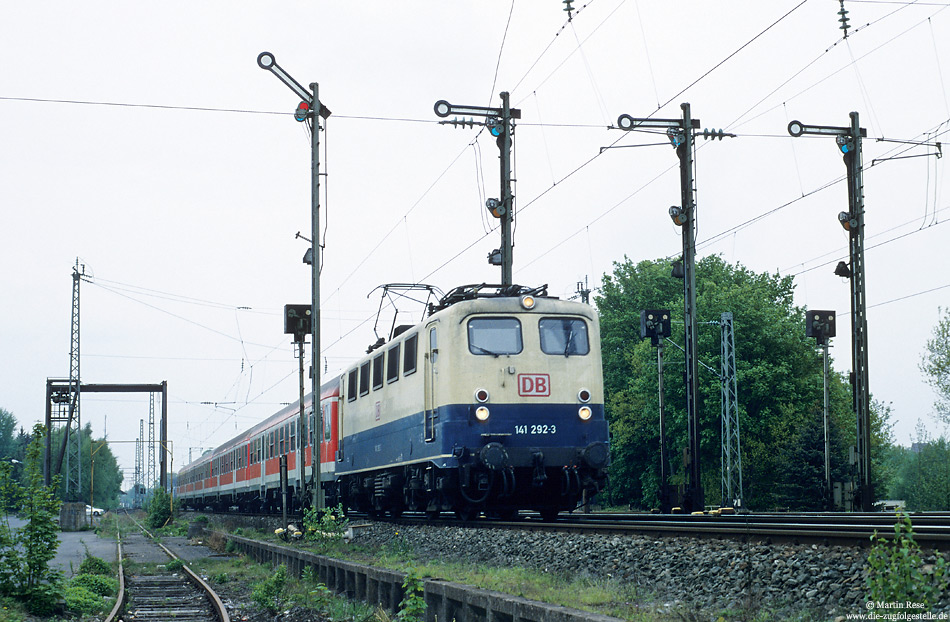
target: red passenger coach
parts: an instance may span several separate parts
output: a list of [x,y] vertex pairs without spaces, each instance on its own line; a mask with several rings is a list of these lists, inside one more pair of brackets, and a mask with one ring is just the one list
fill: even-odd
[[[300,433],[299,402],[285,408],[182,468],[176,481],[176,495],[185,507],[196,509],[210,508],[215,511],[227,511],[233,507],[246,511],[277,511],[280,503],[280,457],[287,456],[289,508],[299,509],[302,495],[311,493],[313,480],[312,454],[314,431],[318,432],[321,461],[320,482],[332,482],[335,478],[335,458],[339,445],[340,432],[339,409],[339,377],[323,385],[320,402],[322,419],[314,419],[312,393],[304,397],[304,431]],[[304,481],[300,482],[298,464],[301,442],[304,455]]]

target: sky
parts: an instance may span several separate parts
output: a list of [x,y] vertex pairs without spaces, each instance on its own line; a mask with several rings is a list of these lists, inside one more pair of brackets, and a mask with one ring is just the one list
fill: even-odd
[[[333,113],[322,130],[322,377],[343,371],[394,322],[391,307],[376,324],[380,284],[422,282],[442,288],[501,279],[485,259],[500,238],[483,202],[499,194],[498,149],[484,131],[438,124],[434,102],[499,107],[503,90],[522,114],[515,131],[514,282],[548,286],[550,294],[570,298],[585,279],[594,291],[616,261],[669,258],[681,254],[681,234],[666,213],[679,199],[678,159],[664,136],[615,129],[619,116],[679,119],[684,101],[703,126],[736,134],[720,141],[696,140],[698,255],[716,254],[757,272],[795,276],[797,306],[838,311],[838,335],[831,344],[835,370],[850,369],[849,286],[832,269],[847,256],[848,237],[836,218],[848,205],[844,163],[832,137],[789,137],[788,122],[847,127],[855,110],[863,127],[870,388],[874,398],[891,406],[895,441],[909,445],[919,421],[934,436],[944,431],[932,417],[934,396],[918,367],[925,344],[950,298],[947,175],[935,146],[950,128],[950,2],[848,0],[849,37],[841,37],[837,0],[762,2],[575,0],[571,21],[557,0],[372,2],[168,2],[3,3],[0,7],[0,283],[0,404],[28,428],[44,418],[45,379],[69,377],[71,274],[78,260],[86,276],[81,284],[81,375],[83,383],[167,383],[174,469],[297,398],[297,365],[290,337],[283,334],[282,305],[310,302],[310,270],[302,261],[311,227],[310,138],[292,114],[300,99],[255,61],[266,50],[301,84],[318,83],[321,102]],[[130,481],[140,420],[149,420],[147,394],[86,394],[81,421],[108,438]],[[398,304],[400,324],[421,320],[422,306],[405,300]]]

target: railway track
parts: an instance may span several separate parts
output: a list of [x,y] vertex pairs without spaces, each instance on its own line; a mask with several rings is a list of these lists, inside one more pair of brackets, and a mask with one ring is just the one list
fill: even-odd
[[[181,622],[230,622],[230,617],[222,601],[209,585],[183,563],[180,572],[168,570],[157,574],[124,576],[120,541],[119,545],[120,575],[120,592],[116,606],[104,622],[113,622],[121,620],[151,621],[158,622],[170,621]],[[149,533],[142,525],[129,516],[144,534],[172,560],[182,561]]]
[[[575,514],[560,515],[554,522],[544,522],[539,517],[524,513],[518,521],[477,521],[466,523],[471,526],[587,533],[648,535],[656,537],[692,537],[710,539],[731,539],[747,541],[854,546],[868,546],[874,533],[889,539],[894,535],[895,516],[881,513],[867,514],[754,514],[711,516],[659,515],[649,514]],[[950,550],[950,513],[922,513],[911,515],[915,541],[926,549]],[[446,518],[436,521],[404,516],[399,522],[414,524],[432,524],[459,525],[459,521]]]
[[[419,514],[405,513],[399,519],[383,518],[374,519],[400,524],[484,527],[590,533],[651,535],[657,537],[693,537],[711,539],[731,539],[780,543],[799,543],[852,546],[868,546],[874,533],[889,539],[894,536],[895,514],[883,513],[769,513],[722,515],[672,515],[637,513],[581,513],[561,514],[555,521],[545,522],[536,513],[522,512],[516,521],[489,520],[461,521],[446,513],[435,519]],[[924,549],[950,550],[950,513],[910,513],[915,539]],[[258,519],[279,517],[255,514],[231,515]],[[371,520],[367,515],[355,515]]]

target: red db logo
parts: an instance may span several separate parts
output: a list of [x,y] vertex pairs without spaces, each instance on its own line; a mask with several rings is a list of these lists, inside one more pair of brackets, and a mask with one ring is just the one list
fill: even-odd
[[550,397],[550,378],[548,374],[518,374],[518,388],[519,396],[526,397]]

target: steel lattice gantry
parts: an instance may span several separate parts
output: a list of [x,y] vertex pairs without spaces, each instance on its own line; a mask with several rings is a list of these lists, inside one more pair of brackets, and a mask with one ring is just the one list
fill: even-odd
[[732,312],[724,312],[721,316],[721,429],[722,446],[721,501],[723,507],[730,503],[734,507],[740,507],[743,494],[737,390],[733,317]]
[[[48,431],[52,430],[52,423],[67,420],[67,411],[71,395],[75,393],[78,407],[78,395],[86,393],[161,393],[161,407],[158,448],[159,486],[167,490],[168,474],[167,405],[167,380],[157,384],[78,384],[75,391],[69,379],[47,379],[46,394],[46,426]],[[60,466],[53,463],[51,445],[52,433],[48,432],[44,471],[46,485],[50,484],[53,477],[60,474]],[[82,458],[78,456],[76,462],[81,462]]]

